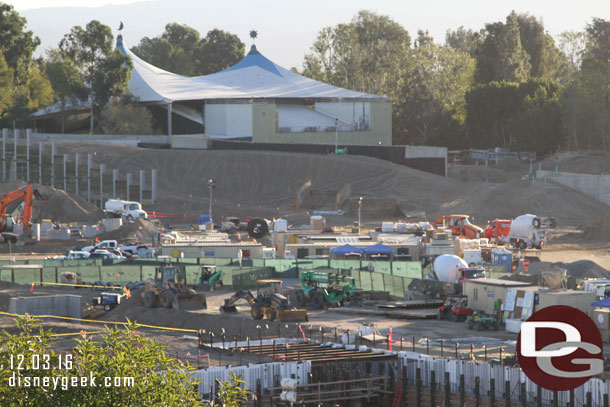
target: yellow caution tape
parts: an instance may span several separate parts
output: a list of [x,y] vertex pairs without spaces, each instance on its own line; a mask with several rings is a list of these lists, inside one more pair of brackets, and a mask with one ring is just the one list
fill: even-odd
[[[127,325],[131,323],[129,322],[103,321],[83,319],[68,317],[49,315],[34,315],[30,314],[31,317],[40,318],[52,318],[57,319],[78,321],[90,323],[108,324],[123,325]],[[171,331],[192,332],[199,332],[195,329],[190,329],[156,326],[152,325],[140,324],[134,321],[138,326],[138,328],[142,327],[147,328],[165,330]],[[0,311],[0,315],[13,316],[17,317],[21,317],[24,315],[5,312]]]

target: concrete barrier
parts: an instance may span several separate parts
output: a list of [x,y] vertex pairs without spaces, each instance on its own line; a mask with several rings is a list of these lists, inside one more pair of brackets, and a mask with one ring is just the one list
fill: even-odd
[[9,312],[15,314],[46,315],[50,315],[77,318],[82,318],[82,297],[74,295],[56,295],[54,296],[11,297],[9,305]]
[[610,205],[610,175],[598,175],[548,171],[538,170],[535,177],[539,181],[552,181],[576,190],[601,202]]
[[68,229],[51,229],[47,231],[46,235],[46,239],[51,240],[70,240],[70,230]]

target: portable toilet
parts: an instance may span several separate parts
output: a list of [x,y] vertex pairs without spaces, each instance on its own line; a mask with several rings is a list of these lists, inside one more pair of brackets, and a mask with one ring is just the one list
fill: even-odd
[[505,249],[497,248],[496,249],[492,249],[491,253],[492,261],[492,265],[505,265],[506,269],[506,273],[512,273],[512,252]]

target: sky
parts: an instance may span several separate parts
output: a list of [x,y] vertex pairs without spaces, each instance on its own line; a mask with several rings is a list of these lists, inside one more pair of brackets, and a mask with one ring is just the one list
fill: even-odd
[[484,0],[401,0],[310,0],[303,2],[278,0],[152,0],[3,0],[16,8],[28,21],[28,27],[43,41],[36,54],[42,55],[46,49],[56,47],[60,39],[75,25],[84,25],[94,18],[111,27],[115,34],[120,21],[124,22],[123,36],[128,47],[137,45],[144,36],[154,37],[162,33],[166,24],[172,22],[190,25],[204,36],[210,29],[219,28],[238,35],[248,48],[251,43],[248,34],[251,29],[258,30],[257,48],[266,56],[284,67],[302,67],[303,58],[308,52],[321,28],[348,22],[361,10],[365,9],[387,15],[407,29],[413,39],[419,29],[428,30],[436,42],[443,42],[446,31],[462,26],[477,30],[484,27],[485,23],[503,21],[511,11],[526,12],[542,20],[547,31],[554,36],[566,30],[581,31],[593,17],[610,18],[610,2],[606,0],[581,0],[577,2],[561,0],[514,0],[507,2]]

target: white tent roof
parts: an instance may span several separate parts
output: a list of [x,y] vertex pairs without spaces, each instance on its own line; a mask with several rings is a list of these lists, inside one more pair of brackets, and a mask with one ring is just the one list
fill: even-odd
[[155,67],[136,56],[122,43],[122,37],[118,37],[117,48],[131,57],[134,66],[129,86],[132,93],[139,98],[140,102],[150,102],[225,99],[275,98],[356,99],[385,99],[385,96],[373,95],[340,88],[307,78],[277,65],[259,53],[254,45],[246,57],[231,67],[217,73],[196,77],[187,77],[171,73]]

